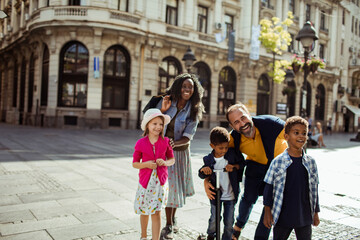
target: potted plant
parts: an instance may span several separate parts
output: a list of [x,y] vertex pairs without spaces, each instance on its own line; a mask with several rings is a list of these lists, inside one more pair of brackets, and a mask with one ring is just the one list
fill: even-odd
[[326,65],[323,59],[312,57],[307,61],[307,65],[309,66],[311,72],[314,73],[316,72],[318,68],[324,69],[326,66]]
[[294,55],[291,62],[291,65],[294,73],[296,74],[300,69],[303,64],[302,60],[301,59],[301,58],[296,55]]

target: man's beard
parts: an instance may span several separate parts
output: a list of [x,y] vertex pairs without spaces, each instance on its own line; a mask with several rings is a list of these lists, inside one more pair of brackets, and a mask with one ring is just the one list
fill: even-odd
[[[241,127],[238,132],[239,132],[245,136],[246,137],[251,137],[253,126],[250,122],[248,123],[246,123],[245,126]],[[246,132],[243,131],[243,129],[247,129],[245,130]]]

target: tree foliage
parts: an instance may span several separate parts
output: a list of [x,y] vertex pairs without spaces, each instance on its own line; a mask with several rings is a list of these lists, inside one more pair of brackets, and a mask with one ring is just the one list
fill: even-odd
[[[284,21],[280,22],[280,18],[274,17],[270,20],[266,19],[262,19],[260,22],[261,29],[259,39],[261,43],[265,48],[269,52],[273,53],[275,57],[275,55],[282,55],[282,51],[285,51],[291,43],[292,39],[290,34],[287,30],[288,27],[293,24],[293,16],[292,12],[288,12],[287,18]],[[292,64],[288,61],[284,60],[276,60],[272,65],[272,70],[269,74],[275,82],[280,83],[285,79],[285,69],[290,68],[288,67]]]

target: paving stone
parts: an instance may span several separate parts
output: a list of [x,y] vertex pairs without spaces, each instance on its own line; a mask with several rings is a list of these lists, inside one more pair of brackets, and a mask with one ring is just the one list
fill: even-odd
[[128,227],[118,220],[108,220],[110,221],[105,221],[94,223],[85,224],[74,226],[55,228],[48,229],[49,234],[56,240],[71,240],[75,238],[83,238],[91,236],[96,236],[101,234],[115,232],[124,230]]
[[96,212],[100,211],[100,208],[94,204],[91,203],[87,204],[80,204],[82,203],[75,205],[63,206],[49,207],[45,209],[35,209],[31,210],[37,219],[47,219],[57,217],[68,216],[74,214],[82,214]]
[[0,223],[10,223],[18,221],[28,220],[32,220],[35,219],[35,218],[31,212],[27,210],[22,210],[24,211],[19,211],[3,213],[0,213]]
[[5,185],[0,186],[0,191],[1,195],[9,195],[18,194],[31,193],[42,192],[42,189],[36,184],[27,185],[29,184],[24,184],[22,185],[17,186],[13,186],[10,188],[7,186],[3,186]]
[[12,234],[30,232],[39,230],[43,230],[53,228],[57,228],[67,226],[72,226],[78,224],[82,223],[81,222],[73,216],[68,216],[70,217],[63,217],[44,220],[27,222],[26,223],[12,224],[0,224],[0,231],[3,236],[11,235]]
[[32,209],[32,210],[37,209],[41,211],[42,210],[53,207],[59,207],[60,205],[55,201],[44,201],[42,202],[38,202],[21,204],[9,205],[0,206],[0,213],[10,212],[17,211]]
[[19,196],[22,202],[27,203],[38,202],[52,200],[57,200],[71,198],[75,198],[79,197],[79,194],[77,192],[73,191],[59,191],[61,192],[39,193],[28,194],[24,195],[24,194]]
[[20,161],[13,161],[11,162],[3,162],[2,165],[5,169],[5,170],[10,172],[13,171],[28,171],[32,170],[26,162]]
[[115,219],[115,217],[109,213],[105,211],[100,211],[96,212],[80,214],[77,213],[73,215],[83,223],[91,223],[98,222],[106,220],[110,220]]
[[11,235],[4,237],[0,237],[0,240],[53,240],[50,236],[46,231],[37,231],[33,232],[23,233],[21,234]]
[[108,190],[104,189],[94,189],[96,190],[92,190],[78,191],[78,192],[81,196],[91,201],[92,202],[99,203],[113,201],[117,201],[121,199],[120,197],[112,193]]
[[0,197],[0,206],[8,205],[12,205],[21,204],[22,202],[19,198],[19,197],[15,195],[11,195],[7,196],[4,195]]

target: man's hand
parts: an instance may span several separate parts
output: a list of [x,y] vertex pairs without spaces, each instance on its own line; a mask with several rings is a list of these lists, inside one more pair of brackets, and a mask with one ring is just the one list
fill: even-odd
[[212,172],[211,168],[206,166],[207,167],[202,167],[204,168],[200,169],[200,172],[204,173],[206,175],[211,175],[212,173]]
[[227,172],[231,172],[235,169],[239,169],[239,165],[237,164],[233,165],[231,164],[227,164],[225,168]]
[[314,215],[313,224],[314,226],[318,226],[320,224],[320,220],[317,212],[316,211]]
[[211,200],[214,200],[215,198],[216,193],[212,191],[211,190],[211,189],[215,190],[214,186],[210,183],[208,178],[207,177],[204,181],[204,186],[207,197]]
[[271,229],[271,228],[274,223],[272,213],[271,215],[271,210],[269,206],[264,206],[264,210],[265,209],[263,222],[265,226],[266,227],[270,229]]

